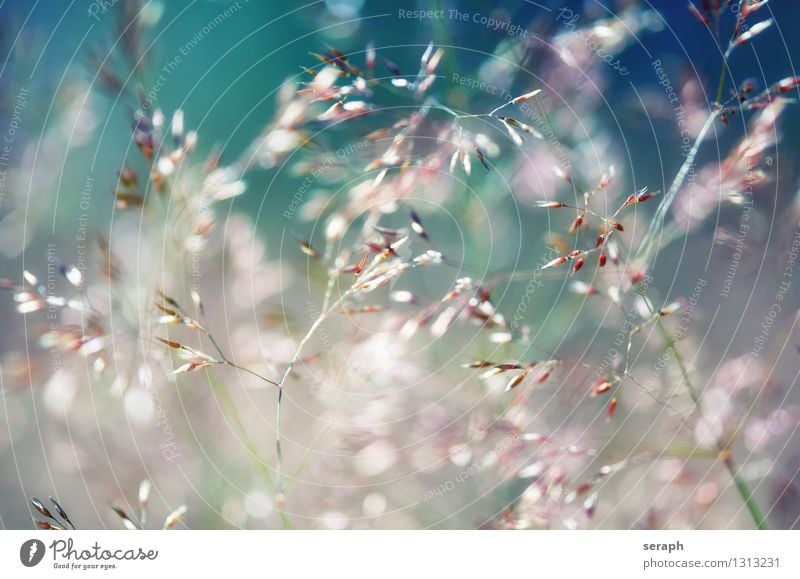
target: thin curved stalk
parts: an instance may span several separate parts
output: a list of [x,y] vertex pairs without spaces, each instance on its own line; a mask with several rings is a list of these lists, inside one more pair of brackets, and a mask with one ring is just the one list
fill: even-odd
[[665,217],[673,203],[677,194],[693,166],[700,147],[705,137],[721,113],[721,109],[712,110],[702,127],[693,145],[680,168],[669,189],[661,201],[651,221],[646,234],[640,246],[636,257],[645,264],[658,248],[657,238],[662,230]]
[[[717,445],[718,455],[733,481],[735,487],[758,530],[768,530],[766,518],[757,503],[752,491],[747,483],[742,477],[738,468],[735,464],[729,444],[724,444],[720,441]],[[688,370],[683,357],[679,351],[673,337],[669,333],[659,317],[657,324],[662,334],[671,346],[673,353],[681,371],[682,376],[693,403],[697,405],[700,400],[700,394],[691,381]]]
[[[276,494],[276,487],[265,461],[261,458],[255,445],[251,439],[225,384],[217,378],[216,374],[208,368],[206,374],[213,391],[220,403],[221,407],[237,434],[253,464],[271,491]],[[283,509],[279,509],[282,524],[285,529],[292,529],[292,524]]]

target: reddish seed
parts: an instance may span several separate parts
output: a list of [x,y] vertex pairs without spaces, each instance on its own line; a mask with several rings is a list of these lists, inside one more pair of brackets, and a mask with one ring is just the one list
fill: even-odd
[[635,272],[631,275],[631,283],[635,285],[640,283],[644,277],[644,272],[640,270]]
[[544,265],[541,269],[547,269],[553,267],[558,266],[566,262],[568,258],[564,257],[559,257]]
[[599,267],[604,267],[606,264],[607,258],[605,252],[601,251],[598,258],[598,263]]
[[310,257],[314,258],[318,258],[320,255],[318,251],[312,246],[310,242],[303,240],[299,240],[300,248],[302,252]]
[[583,266],[585,262],[585,258],[579,258],[575,263],[573,267],[573,273],[577,273]]
[[372,71],[374,69],[376,57],[376,53],[374,45],[371,41],[367,46],[366,63],[368,70]]
[[493,365],[492,362],[481,360],[464,365],[465,368],[483,368],[488,367]]
[[503,371],[514,370],[522,369],[522,366],[518,364],[510,363],[505,363],[501,364],[497,364],[494,366],[498,369]]
[[659,310],[659,315],[663,317],[663,316],[667,316],[679,310],[682,304],[679,302],[674,302],[670,304]]
[[168,346],[175,349],[181,349],[184,347],[179,343],[171,340],[165,339],[158,337],[156,337],[156,339]]
[[609,403],[608,408],[608,419],[612,419],[616,411],[617,405],[617,401],[616,397],[613,397]]
[[690,3],[689,8],[690,12],[696,17],[699,22],[707,26],[710,22],[709,19],[698,10],[697,7]]
[[575,281],[570,284],[570,290],[577,294],[588,295],[596,295],[598,292],[598,290],[591,286],[583,282],[579,281]]
[[772,18],[753,24],[747,31],[742,34],[735,40],[735,44],[738,46],[746,44],[756,36],[771,26],[773,22]]
[[792,90],[800,84],[800,77],[790,77],[783,79],[776,84],[773,89],[773,92],[782,93],[788,92]]
[[137,181],[137,176],[135,172],[130,167],[125,167],[120,173],[120,181],[123,185],[128,186],[136,185]]
[[365,265],[369,255],[369,252],[366,252],[362,258],[357,265],[355,270],[354,273],[355,275],[359,275],[362,271]]
[[770,0],[751,0],[750,3],[745,3],[742,7],[741,11],[744,18],[755,12],[766,5]]
[[513,99],[511,102],[515,104],[524,102],[533,97],[541,93],[542,89],[536,89],[523,95],[521,95]]
[[504,390],[509,391],[513,389],[517,386],[522,382],[526,375],[524,374],[520,374],[511,379]]
[[617,230],[621,232],[625,231],[624,230],[623,226],[619,223],[613,223],[613,227]]
[[610,390],[612,386],[611,382],[607,380],[602,380],[596,384],[594,389],[593,396],[599,396]]

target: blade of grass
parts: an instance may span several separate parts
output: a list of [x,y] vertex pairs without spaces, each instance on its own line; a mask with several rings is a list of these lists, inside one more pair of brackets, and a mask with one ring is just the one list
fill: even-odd
[[[250,437],[227,387],[216,375],[213,371],[207,368],[206,373],[209,383],[223,411],[233,427],[240,441],[244,446],[253,464],[273,494],[277,494],[276,487],[266,463],[260,456],[258,451]],[[293,527],[287,515],[281,507],[279,511],[284,528],[289,529]]]

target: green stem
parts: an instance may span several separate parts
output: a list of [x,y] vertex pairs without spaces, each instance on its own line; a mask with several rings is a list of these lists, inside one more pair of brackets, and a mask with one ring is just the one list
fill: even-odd
[[[219,402],[224,413],[234,428],[240,440],[245,447],[252,462],[272,493],[276,495],[276,488],[266,463],[260,456],[257,449],[248,434],[234,402],[229,393],[227,388],[210,369],[206,369],[206,374],[213,391]],[[281,507],[279,510],[282,524],[284,528],[288,529],[292,528],[291,521]]]
[[732,456],[728,453],[723,462],[731,476],[735,486],[754,522],[758,530],[768,530],[766,518],[757,503],[751,490],[744,479],[742,478],[738,469],[733,462]]
[[[742,477],[733,460],[729,444],[719,442],[717,446],[718,454],[726,468],[740,496],[752,518],[757,530],[768,530],[766,518],[759,507],[749,486]],[[660,317],[656,323],[663,336],[668,342],[668,348],[671,348],[677,362],[691,398],[695,405],[699,404],[700,394],[694,386],[690,379],[688,369],[674,339],[669,333]]]
[[656,248],[656,238],[661,231],[665,217],[684,181],[692,168],[701,144],[707,133],[713,125],[716,119],[721,113],[721,108],[711,112],[701,129],[691,149],[685,159],[670,187],[658,207],[648,227],[647,233],[641,243],[637,257],[644,263],[648,261],[651,255]]
[[716,104],[721,102],[722,95],[727,74],[727,57],[723,60],[723,64],[720,76],[718,83],[715,100]]

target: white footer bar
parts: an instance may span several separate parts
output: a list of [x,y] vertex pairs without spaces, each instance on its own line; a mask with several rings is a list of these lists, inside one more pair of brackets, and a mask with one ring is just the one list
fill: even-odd
[[516,532],[496,531],[154,531],[80,531],[76,532],[0,531],[0,577],[84,577],[135,578],[183,576],[188,572],[223,579],[236,572],[258,577],[328,577],[367,578],[480,577],[490,579],[505,577],[556,577],[573,576],[596,577],[800,577],[800,533],[789,531],[671,531],[667,532],[613,531]]

